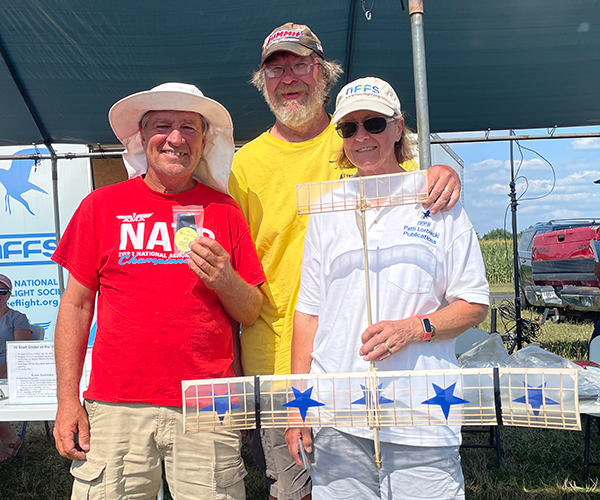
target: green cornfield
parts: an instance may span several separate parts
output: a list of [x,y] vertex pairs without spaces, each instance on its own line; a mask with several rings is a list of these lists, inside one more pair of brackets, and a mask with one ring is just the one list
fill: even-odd
[[512,241],[508,240],[479,240],[484,263],[486,270],[486,274],[489,284],[511,283],[513,278],[513,262]]

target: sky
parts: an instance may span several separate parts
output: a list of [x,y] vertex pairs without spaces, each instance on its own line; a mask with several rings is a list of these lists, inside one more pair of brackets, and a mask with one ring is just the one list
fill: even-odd
[[[532,152],[522,149],[523,159],[520,169],[521,155],[515,142],[514,159],[517,193],[520,199],[517,211],[517,227],[519,232],[535,223],[552,219],[600,217],[600,209],[597,205],[600,198],[600,185],[593,182],[600,179],[600,138],[583,138],[579,139],[555,139],[519,141],[521,146],[535,151],[544,157],[548,163]],[[465,208],[477,232],[481,236],[495,228],[505,228],[512,233],[511,211],[509,207],[510,157],[509,141],[500,142],[453,144],[449,146],[464,160],[464,172]],[[600,132],[600,127],[566,127],[557,129],[555,133],[584,132]],[[485,136],[483,131],[469,133],[439,134],[443,137]],[[548,129],[536,130],[516,130],[515,134],[546,134]],[[489,135],[509,136],[509,131],[496,131]],[[556,182],[553,189],[554,169]]]

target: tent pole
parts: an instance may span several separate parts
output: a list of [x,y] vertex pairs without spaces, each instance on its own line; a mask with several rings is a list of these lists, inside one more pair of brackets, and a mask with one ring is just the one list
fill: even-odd
[[566,133],[528,134],[516,135],[514,131],[510,131],[513,133],[508,136],[491,136],[487,132],[485,136],[469,137],[454,137],[442,138],[438,136],[433,138],[431,141],[432,144],[439,144],[487,142],[509,141],[522,140],[538,140],[561,139],[590,138],[600,138],[600,132],[582,132]]
[[409,0],[409,11],[411,23],[411,31],[413,55],[413,63],[417,120],[417,126],[419,150],[419,163],[422,170],[428,169],[431,165],[430,138],[426,68],[425,46],[424,41],[423,8],[423,0]]
[[[54,149],[50,149],[51,155],[51,165],[52,183],[53,201],[54,221],[56,245],[58,245],[61,233],[60,228],[60,218],[58,192],[58,159]],[[65,291],[63,268],[61,266],[57,266],[58,270],[58,277],[60,293],[61,297]]]

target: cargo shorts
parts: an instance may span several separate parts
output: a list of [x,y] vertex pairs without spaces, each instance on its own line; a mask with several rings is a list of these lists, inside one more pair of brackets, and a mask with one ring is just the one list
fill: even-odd
[[241,441],[239,431],[183,433],[183,417],[181,408],[136,404],[109,403],[87,400],[85,406],[90,423],[90,448],[85,461],[74,460],[70,472],[75,477],[72,494],[72,500],[129,499],[155,499],[161,484],[163,463],[169,489],[173,497],[182,500],[210,499],[219,500],[245,500],[244,478],[247,474],[241,456]]

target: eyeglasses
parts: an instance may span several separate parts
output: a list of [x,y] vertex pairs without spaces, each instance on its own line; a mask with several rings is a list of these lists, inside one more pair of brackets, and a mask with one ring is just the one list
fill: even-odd
[[6,289],[0,289],[0,295],[6,295],[10,293],[10,290]]
[[359,125],[363,125],[366,131],[371,134],[379,134],[385,131],[387,123],[398,120],[398,118],[373,117],[365,120],[362,124],[357,122],[340,122],[336,125],[336,129],[339,135],[344,139],[348,139],[354,136],[358,132]]
[[320,63],[311,63],[309,64],[301,62],[292,64],[291,66],[275,66],[265,67],[264,70],[265,76],[268,78],[278,78],[282,76],[285,72],[288,67],[294,75],[298,76],[302,76],[306,75],[311,71],[312,67]]

